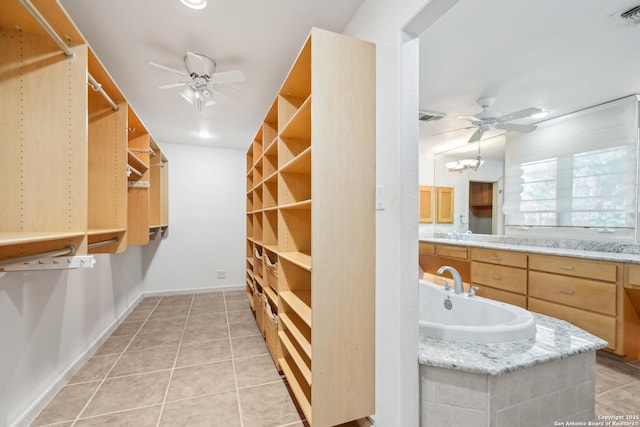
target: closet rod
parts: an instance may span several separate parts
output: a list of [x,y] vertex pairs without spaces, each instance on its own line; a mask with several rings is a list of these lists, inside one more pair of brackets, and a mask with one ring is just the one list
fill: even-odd
[[0,260],[0,268],[9,265],[17,264],[40,259],[45,258],[61,256],[65,255],[69,255],[75,252],[75,248],[73,245],[69,245],[61,249],[49,251],[23,256],[7,258]]
[[44,18],[40,13],[33,5],[29,0],[19,0],[20,4],[25,8],[61,49],[67,57],[75,58],[75,53],[70,49]]
[[119,242],[120,239],[117,237],[112,238],[107,240],[94,242],[87,245],[88,249],[93,249],[102,246],[110,244]]
[[157,155],[155,151],[150,147],[149,150],[149,154],[151,154],[154,158]]
[[100,84],[92,77],[90,73],[87,73],[88,82],[91,87],[95,91],[99,92],[102,97],[103,97],[115,112],[119,111],[119,107],[115,103],[110,97],[104,90]]
[[143,175],[143,173],[142,173],[135,168],[129,165],[128,166],[128,170],[132,172],[140,177],[144,176]]

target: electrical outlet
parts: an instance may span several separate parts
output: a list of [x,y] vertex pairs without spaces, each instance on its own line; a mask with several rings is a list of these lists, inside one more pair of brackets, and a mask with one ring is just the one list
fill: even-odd
[[218,270],[217,273],[217,278],[220,279],[225,279],[226,277],[226,271],[224,270]]

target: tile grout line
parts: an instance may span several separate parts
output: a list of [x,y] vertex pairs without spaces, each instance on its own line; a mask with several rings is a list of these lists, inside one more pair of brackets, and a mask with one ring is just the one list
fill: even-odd
[[98,392],[103,385],[109,377],[109,375],[124,355],[127,350],[133,341],[135,339],[157,307],[162,298],[157,301],[155,305],[136,332],[127,344],[123,350],[122,350],[113,364],[102,379],[99,384],[73,421],[71,427],[75,426],[78,421],[84,412],[95,397]]
[[183,328],[178,345],[172,368],[170,370],[169,379],[165,391],[161,405],[160,411],[156,425],[158,427],[159,427],[163,416],[167,398],[174,372],[175,371],[183,340],[187,325],[189,322],[193,305],[195,298],[194,294],[191,295],[191,300]]
[[237,373],[234,355],[233,346],[233,342],[231,338],[231,333],[230,329],[229,318],[227,308],[227,296],[225,292],[223,292],[223,296],[225,309],[225,318],[227,323],[227,327],[229,339],[230,350],[231,354],[232,366],[234,378],[236,392],[236,396],[238,407],[238,412],[240,420],[240,427],[244,426],[240,396],[238,384]]

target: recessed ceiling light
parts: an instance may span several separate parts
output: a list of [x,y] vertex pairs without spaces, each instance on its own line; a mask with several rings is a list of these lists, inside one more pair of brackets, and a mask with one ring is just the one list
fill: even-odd
[[206,0],[180,0],[184,5],[190,8],[195,9],[203,9],[206,5]]
[[214,135],[206,129],[202,129],[197,132],[196,131],[196,136],[197,136],[204,139],[209,139],[214,137]]

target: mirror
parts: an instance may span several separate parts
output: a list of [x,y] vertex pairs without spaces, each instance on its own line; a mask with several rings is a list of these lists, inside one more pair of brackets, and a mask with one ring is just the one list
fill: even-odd
[[[575,2],[560,3],[544,0],[542,5],[536,2],[488,0],[484,2],[461,0],[419,37],[419,87],[420,185],[454,188],[453,223],[421,223],[420,232],[472,232],[482,234],[503,234],[502,195],[504,184],[504,131],[491,126],[482,136],[480,149],[483,162],[476,170],[468,169],[458,172],[449,172],[446,163],[476,158],[478,143],[467,143],[478,128],[469,116],[476,116],[483,111],[482,98],[495,98],[487,110],[504,116],[533,106],[551,113],[544,120],[574,112],[640,91],[637,72],[640,68],[640,56],[628,54],[634,47],[638,27],[620,16],[629,6],[625,0],[584,0],[578,9]],[[514,125],[534,125],[541,118],[525,117],[513,120]],[[565,16],[572,16],[572,25],[567,25]],[[434,195],[433,211],[437,213],[437,202]]]
[[[478,143],[472,143],[463,147],[436,154],[432,159],[427,156],[420,156],[420,170],[433,170],[432,180],[434,188],[451,188],[453,196],[452,211],[452,220],[447,222],[437,220],[433,226],[433,231],[449,233],[455,231],[464,233],[469,230],[475,234],[502,234],[504,221],[501,209],[504,168],[504,149],[505,141],[504,136],[499,135],[480,142],[480,153],[481,163],[476,170],[471,168],[458,172],[449,170],[449,168],[467,164],[478,156]],[[437,212],[443,202],[436,196],[434,210]],[[429,162],[433,164],[430,168]]]

